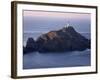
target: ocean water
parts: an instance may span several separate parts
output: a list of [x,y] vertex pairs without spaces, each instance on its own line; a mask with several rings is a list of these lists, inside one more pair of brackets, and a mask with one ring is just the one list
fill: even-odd
[[[73,51],[69,52],[53,53],[44,53],[34,52],[26,54],[23,55],[23,69],[28,69],[43,68],[48,68],[63,67],[69,67],[84,66],[91,66],[91,50],[89,49],[87,49],[83,51]],[[24,41],[23,42],[24,47],[26,44],[26,42],[29,37],[33,37],[35,39],[41,34],[43,34],[39,32],[39,33],[34,32],[36,33],[24,33],[23,38]],[[89,39],[90,39],[90,33],[81,33],[83,36]]]

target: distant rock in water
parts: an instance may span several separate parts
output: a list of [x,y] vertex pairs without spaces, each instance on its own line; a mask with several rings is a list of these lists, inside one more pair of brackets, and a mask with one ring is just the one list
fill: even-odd
[[38,38],[36,41],[32,40],[32,38],[29,38],[27,42],[27,44],[25,48],[26,52],[28,52],[37,51],[42,53],[43,52],[58,52],[73,51],[77,51],[75,50],[79,51],[86,50],[84,49],[90,48],[90,40],[87,39],[79,33],[77,32],[76,31],[72,26],[68,26],[70,27],[65,27],[59,30],[55,31],[51,31],[45,34],[43,34],[39,37]]
[[23,47],[23,52],[26,53],[36,51],[36,44],[33,38],[28,38],[26,46],[27,47]]

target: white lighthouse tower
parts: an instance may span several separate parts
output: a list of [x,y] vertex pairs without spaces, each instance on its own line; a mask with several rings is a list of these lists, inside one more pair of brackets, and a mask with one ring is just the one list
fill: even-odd
[[69,21],[68,22],[65,26],[65,28],[68,28],[70,26]]

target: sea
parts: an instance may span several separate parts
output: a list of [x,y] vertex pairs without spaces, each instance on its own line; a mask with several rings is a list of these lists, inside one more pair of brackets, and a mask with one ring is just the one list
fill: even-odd
[[[87,66],[91,66],[91,49],[87,49],[83,51],[74,51],[68,52],[52,53],[47,53],[31,52],[32,53],[23,54],[23,69],[35,69],[46,68],[50,68],[65,67],[72,67]],[[31,37],[32,37],[36,40],[39,35],[43,34],[40,32],[36,32],[32,33],[28,32],[25,32],[23,35],[23,44],[25,47],[28,38]],[[80,34],[89,39],[90,39],[90,33],[82,33],[84,32],[80,33]]]

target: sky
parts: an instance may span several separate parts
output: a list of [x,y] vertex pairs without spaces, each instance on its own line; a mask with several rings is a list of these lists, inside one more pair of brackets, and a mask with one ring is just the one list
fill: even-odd
[[85,14],[79,13],[75,13],[67,12],[69,13],[61,12],[57,13],[59,12],[52,12],[48,11],[50,12],[44,11],[24,11],[24,16],[30,17],[34,17],[47,18],[69,18],[67,17],[74,19],[78,18],[79,19],[89,19],[91,17],[88,15],[91,15],[87,13]]
[[23,18],[24,32],[37,32],[42,31],[40,32],[54,30],[59,29],[63,27],[68,23],[74,27],[77,31],[82,32],[90,32],[91,16],[91,14],[87,13],[79,13],[63,12],[58,12],[42,11],[34,11],[24,10],[23,13]]

